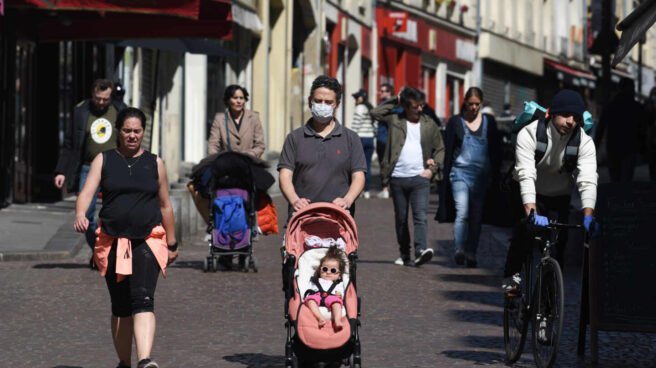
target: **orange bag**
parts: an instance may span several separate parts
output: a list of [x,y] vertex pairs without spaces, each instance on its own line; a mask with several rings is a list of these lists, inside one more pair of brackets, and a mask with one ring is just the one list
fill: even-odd
[[277,212],[274,204],[271,198],[267,193],[261,192],[257,192],[256,197],[256,205],[258,226],[264,235],[276,234],[279,233]]

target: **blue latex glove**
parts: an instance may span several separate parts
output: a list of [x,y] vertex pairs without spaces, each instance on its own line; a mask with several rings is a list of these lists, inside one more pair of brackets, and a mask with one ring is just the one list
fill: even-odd
[[541,216],[537,214],[535,214],[534,217],[534,225],[544,227],[548,226],[549,222],[549,219],[545,216]]
[[583,225],[592,238],[594,238],[598,237],[600,232],[600,228],[599,224],[595,222],[594,225],[594,229],[590,230],[590,226],[594,220],[594,217],[591,215],[589,215],[584,217]]

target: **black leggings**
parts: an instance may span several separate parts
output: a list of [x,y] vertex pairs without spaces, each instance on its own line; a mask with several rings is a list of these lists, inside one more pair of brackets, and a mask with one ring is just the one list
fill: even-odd
[[105,277],[111,300],[112,306],[112,314],[117,317],[128,317],[137,313],[154,311],[154,295],[159,274],[160,268],[154,255],[144,240],[145,239],[131,239],[132,247],[132,275],[125,277],[121,282],[117,282],[116,267],[116,261],[117,241],[115,240],[109,253],[108,260],[108,269]]
[[[504,269],[504,277],[508,277],[520,271],[526,256],[532,249],[530,246],[532,233],[528,230],[526,225],[518,221],[513,230],[510,247],[508,251],[506,262]],[[547,216],[550,220],[554,219],[561,223],[569,223],[569,205],[571,199],[569,195],[552,197],[537,195],[537,203],[538,213],[542,216]],[[564,269],[564,254],[566,245],[568,241],[568,231],[565,230],[560,232],[555,247],[555,254],[552,253],[562,269]]]

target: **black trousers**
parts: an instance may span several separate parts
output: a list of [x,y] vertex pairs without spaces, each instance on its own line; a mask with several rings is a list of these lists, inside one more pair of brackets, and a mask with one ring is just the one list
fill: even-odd
[[[386,143],[382,143],[381,141],[376,140],[376,151],[378,159],[379,165],[379,167],[382,167],[382,164],[385,151]],[[381,173],[381,180],[383,179]]]
[[126,277],[121,282],[117,282],[116,267],[116,261],[117,241],[115,240],[108,257],[108,269],[105,277],[107,286],[109,290],[112,306],[112,314],[117,317],[128,317],[134,314],[142,312],[154,312],[154,295],[160,268],[154,255],[144,240],[145,239],[131,239],[132,245],[132,275]]
[[[520,271],[525,258],[532,250],[532,238],[536,233],[528,228],[524,223],[518,220],[513,230],[510,247],[508,252],[504,269],[504,277],[508,277]],[[539,215],[546,216],[551,220],[556,220],[561,223],[568,223],[569,219],[569,206],[571,199],[570,195],[552,197],[537,195],[536,200]],[[552,254],[562,268],[564,267],[564,255],[565,249],[568,239],[568,231],[561,231],[555,246],[555,254]]]

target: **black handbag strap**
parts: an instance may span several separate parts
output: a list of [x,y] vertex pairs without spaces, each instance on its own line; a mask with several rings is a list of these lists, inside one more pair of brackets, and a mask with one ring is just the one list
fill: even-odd
[[224,113],[225,115],[225,121],[226,135],[228,147],[228,151],[232,151],[231,148],[230,137],[228,119],[228,110],[226,109]]

